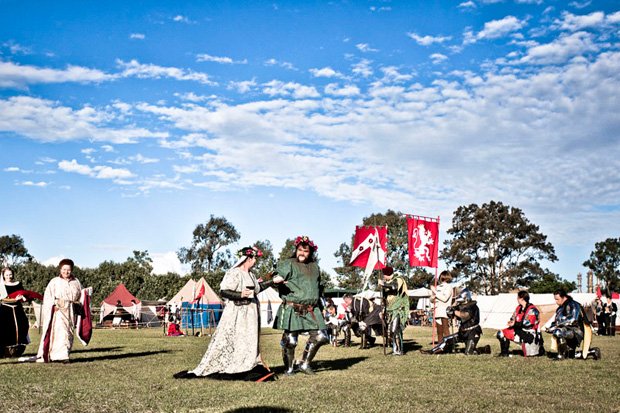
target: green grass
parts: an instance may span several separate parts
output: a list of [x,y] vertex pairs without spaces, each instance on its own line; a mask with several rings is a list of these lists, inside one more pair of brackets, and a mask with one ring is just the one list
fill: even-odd
[[[345,411],[384,412],[453,412],[503,411],[510,412],[620,412],[620,337],[594,337],[594,345],[602,348],[603,360],[570,360],[554,362],[546,358],[499,358],[487,355],[467,357],[461,354],[437,356],[424,355],[415,350],[421,346],[429,348],[430,328],[408,327],[405,336],[408,353],[402,357],[384,356],[380,345],[369,350],[323,346],[316,357],[317,374],[313,376],[299,374],[267,383],[217,381],[206,379],[176,380],[171,377],[175,372],[196,367],[208,343],[207,337],[163,337],[161,329],[127,330],[95,330],[91,344],[86,348],[75,342],[70,365],[22,363],[0,358],[0,407],[4,412],[206,412],[245,411],[341,412]],[[279,344],[280,332],[265,328],[262,337],[263,358],[275,371],[282,372]],[[486,331],[479,345],[491,344],[495,355],[500,351],[493,331]],[[27,354],[35,354],[38,342],[35,330]],[[297,351],[301,354],[303,339]]]

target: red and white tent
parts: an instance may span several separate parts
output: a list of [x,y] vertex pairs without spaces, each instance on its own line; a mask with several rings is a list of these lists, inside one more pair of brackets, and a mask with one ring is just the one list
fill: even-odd
[[119,306],[119,301],[121,307],[128,313],[133,315],[136,319],[140,318],[142,304],[141,301],[128,291],[123,283],[120,283],[110,295],[103,300],[100,313],[100,323],[103,322],[104,317],[114,312]]

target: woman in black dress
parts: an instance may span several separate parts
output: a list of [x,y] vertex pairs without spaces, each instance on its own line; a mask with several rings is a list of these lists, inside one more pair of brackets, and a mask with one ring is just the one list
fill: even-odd
[[29,326],[28,320],[21,303],[28,301],[27,295],[20,281],[15,281],[15,274],[11,268],[5,267],[2,271],[0,283],[0,357],[19,357],[24,353],[26,346],[30,341],[28,334]]

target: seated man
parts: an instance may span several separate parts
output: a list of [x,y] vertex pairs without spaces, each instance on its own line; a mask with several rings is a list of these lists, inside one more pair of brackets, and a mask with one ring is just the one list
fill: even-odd
[[475,348],[482,334],[482,329],[479,324],[480,318],[480,313],[476,301],[472,300],[471,292],[465,288],[460,293],[456,299],[453,306],[448,308],[447,315],[451,318],[456,317],[460,322],[458,333],[446,336],[434,347],[430,350],[424,351],[422,353],[435,354],[450,353],[454,351],[457,343],[462,342],[466,346],[464,351],[466,355],[473,355],[483,353],[490,354],[490,346],[488,345],[481,348]]
[[[347,293],[343,298],[344,303],[350,316],[350,327],[358,337],[362,338],[361,348],[366,349],[373,345],[376,339],[371,332],[374,330],[376,336],[382,335],[382,327],[381,314],[384,307],[375,304],[369,299],[362,297],[354,297]],[[350,343],[350,329],[345,334],[348,334],[348,340]],[[345,345],[347,340],[345,335]]]
[[333,347],[338,345],[337,340],[339,334],[343,326],[347,322],[344,318],[344,314],[337,314],[336,307],[334,304],[329,304],[326,308],[326,312],[324,316],[329,338],[330,343]]
[[545,351],[543,345],[543,341],[539,329],[539,311],[536,306],[530,303],[530,297],[528,291],[519,291],[517,295],[518,305],[508,323],[508,327],[497,332],[497,337],[500,342],[501,351],[499,357],[509,357],[509,351],[510,341],[520,344],[524,357],[544,355]]
[[[567,358],[581,358],[585,359],[590,355],[597,361],[601,356],[600,349],[596,348],[589,349],[591,343],[592,333],[590,322],[586,316],[582,306],[571,298],[565,291],[560,289],[554,292],[554,299],[558,307],[555,314],[555,318],[546,331],[552,334],[552,349],[557,349],[558,353],[555,359],[560,360]],[[581,352],[577,349],[580,345],[583,340],[583,348]]]

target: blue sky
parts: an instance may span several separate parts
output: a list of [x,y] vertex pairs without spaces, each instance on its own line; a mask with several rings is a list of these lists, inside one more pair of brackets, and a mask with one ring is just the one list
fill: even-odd
[[95,266],[105,259],[124,260],[134,250],[149,250],[159,271],[182,271],[174,252],[190,244],[192,229],[213,215],[226,217],[242,234],[239,246],[268,238],[278,252],[287,238],[307,233],[318,243],[322,267],[328,271],[337,264],[333,255],[341,242],[347,242],[364,216],[389,209],[441,218],[443,238],[457,206],[494,200],[522,209],[555,246],[560,260],[548,267],[568,279],[574,279],[597,241],[620,236],[620,42],[620,7],[616,1],[477,0],[465,1],[195,2],[145,1],[37,2],[0,0],[0,38],[0,234],[21,234],[34,257],[47,264],[67,255],[83,266]]

